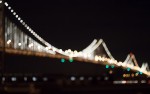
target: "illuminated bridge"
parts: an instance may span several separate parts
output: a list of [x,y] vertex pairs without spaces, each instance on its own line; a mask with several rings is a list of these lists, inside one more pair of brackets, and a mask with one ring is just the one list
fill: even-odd
[[56,58],[61,59],[61,62],[64,62],[64,60],[77,61],[79,61],[87,63],[92,63],[96,64],[105,65],[107,69],[107,67],[112,66],[116,68],[131,70],[137,73],[138,74],[143,74],[147,76],[148,78],[150,75],[150,73],[149,68],[147,63],[143,63],[142,66],[139,66],[134,55],[134,54],[131,53],[127,55],[127,59],[126,57],[125,61],[119,61],[117,60],[112,56],[105,43],[102,39],[95,39],[84,49],[80,51],[74,50],[76,51],[70,50],[72,49],[64,50],[58,48],[49,43],[41,37],[29,26],[24,21],[21,17],[21,16],[16,13],[13,9],[10,4],[1,0],[0,1],[0,42],[1,60],[0,65],[2,69],[3,65],[3,54],[8,53],[21,55],[34,56],[47,57],[52,58]]

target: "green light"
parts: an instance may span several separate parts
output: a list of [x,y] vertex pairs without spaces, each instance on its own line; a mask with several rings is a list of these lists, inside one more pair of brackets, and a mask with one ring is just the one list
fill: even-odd
[[130,68],[127,68],[127,71],[130,71]]
[[111,65],[111,68],[114,68],[114,65]]
[[66,60],[62,58],[61,61],[61,63],[64,63],[65,61]]
[[144,73],[140,72],[138,73],[142,74]]
[[109,67],[109,65],[104,66],[108,69]]
[[73,59],[71,58],[70,57],[69,62],[73,62]]

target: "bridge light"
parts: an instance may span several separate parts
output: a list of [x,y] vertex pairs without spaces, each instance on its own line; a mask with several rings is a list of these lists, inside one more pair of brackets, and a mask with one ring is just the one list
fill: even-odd
[[9,40],[8,39],[7,44],[10,44],[11,42],[11,40]]
[[84,77],[82,75],[79,79],[82,81],[83,79],[84,81]]
[[111,68],[114,68],[114,65],[111,65]]
[[27,81],[27,77],[24,77],[24,81]]
[[16,15],[16,12],[14,12],[13,15]]
[[18,18],[18,15],[16,15],[16,18]]
[[3,3],[6,5],[4,6],[8,6],[8,3],[7,2]]
[[13,8],[12,10],[11,8],[11,12],[14,12]]
[[32,77],[33,82],[34,81],[37,81],[37,78],[36,77]]
[[33,46],[33,43],[32,43],[27,46],[30,48]]
[[127,67],[127,71],[130,71],[132,69],[128,68]]
[[23,21],[24,20],[20,20],[21,24]]
[[109,65],[106,65],[105,68],[108,69],[109,67]]
[[8,9],[10,10],[11,8],[9,5]]
[[75,81],[76,79],[77,78],[73,76],[69,79],[72,81]]
[[138,72],[142,75],[144,73],[142,72]]
[[70,63],[74,61],[73,58],[70,58],[69,61]]
[[18,46],[21,46],[21,43],[18,43]]
[[61,63],[64,63],[65,61],[65,59],[63,57],[61,60]]
[[19,16],[18,20],[20,21],[21,19]]
[[11,79],[13,82],[17,80],[16,77],[12,77]]
[[139,72],[135,73],[135,76],[138,76],[139,74]]

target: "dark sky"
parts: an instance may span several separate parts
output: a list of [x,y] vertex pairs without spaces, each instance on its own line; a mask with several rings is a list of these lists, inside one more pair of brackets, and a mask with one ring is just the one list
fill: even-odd
[[112,54],[117,60],[123,61],[126,57],[128,53],[133,52],[137,58],[138,62],[146,62],[146,61],[150,63],[150,57],[149,53],[150,53],[150,25],[150,1],[146,0],[7,0],[8,2],[14,9],[17,13],[35,32],[41,36],[47,41],[58,48],[62,48],[64,50],[69,48],[74,49],[81,50],[91,43],[95,38],[98,39],[102,38],[104,40]]

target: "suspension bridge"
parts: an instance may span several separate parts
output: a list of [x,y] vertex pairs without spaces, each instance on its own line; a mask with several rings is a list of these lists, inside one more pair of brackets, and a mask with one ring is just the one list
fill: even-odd
[[[81,61],[86,63],[90,63],[106,65],[112,65],[116,67],[116,68],[119,67],[123,69],[130,69],[133,71],[142,73],[149,77],[150,75],[150,73],[148,63],[143,63],[142,66],[139,66],[134,54],[131,53],[127,55],[127,58],[123,61],[119,61],[114,58],[107,47],[105,43],[102,39],[95,39],[84,49],[80,51],[74,50],[76,51],[70,50],[72,49],[64,50],[60,49],[56,47],[49,43],[41,37],[29,26],[27,24],[16,12],[11,6],[8,2],[3,2],[5,1],[0,0],[0,49],[1,53],[5,52],[6,53],[16,54],[27,55],[39,56],[43,57],[58,58],[72,59],[77,61]],[[11,16],[19,23],[17,24],[8,16]],[[1,64],[2,66],[2,62],[0,62]]]

